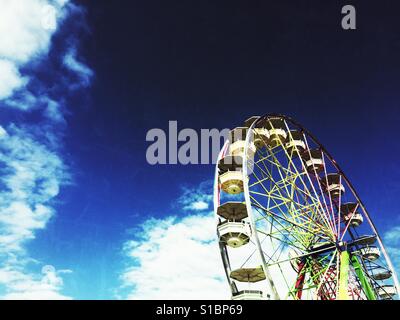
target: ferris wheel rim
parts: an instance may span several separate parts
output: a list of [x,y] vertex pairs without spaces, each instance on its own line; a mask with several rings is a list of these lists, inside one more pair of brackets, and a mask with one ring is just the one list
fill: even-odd
[[[223,246],[219,241],[219,247],[223,265],[229,286],[231,291],[235,291],[232,285],[232,280],[230,277],[230,268],[229,255],[227,254],[225,246]],[[216,213],[217,209],[220,204],[219,193],[219,188],[218,177],[219,175],[218,171],[218,167],[217,165],[215,169],[214,186],[214,191],[213,189],[214,197],[213,196],[214,204],[214,215],[217,220],[217,225],[219,219]],[[217,157],[217,163],[221,160],[228,146],[229,142],[225,140],[225,142]]]
[[243,177],[243,184],[244,194],[248,215],[250,219],[252,228],[254,231],[254,236],[258,253],[262,262],[262,267],[267,279],[269,294],[273,294],[274,300],[280,300],[280,298],[273,281],[265,261],[265,257],[262,251],[261,245],[256,228],[254,217],[252,213],[252,209],[250,197],[249,188],[247,177],[248,175],[247,171],[248,167],[247,163],[248,153],[250,143],[249,142],[252,136],[252,131],[256,123],[260,118],[256,119],[247,132],[246,137],[244,151],[242,171]]

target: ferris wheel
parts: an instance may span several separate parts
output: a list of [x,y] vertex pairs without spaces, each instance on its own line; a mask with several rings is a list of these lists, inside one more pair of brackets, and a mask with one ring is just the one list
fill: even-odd
[[233,300],[276,300],[281,299],[304,300],[389,300],[398,298],[399,286],[396,274],[382,241],[366,209],[349,180],[329,153],[306,129],[292,119],[282,115],[271,114],[246,120],[243,126],[232,130],[217,160],[214,188],[214,205],[221,256]]

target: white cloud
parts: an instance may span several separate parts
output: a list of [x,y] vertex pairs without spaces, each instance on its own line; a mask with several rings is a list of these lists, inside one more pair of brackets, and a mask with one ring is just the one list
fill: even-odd
[[385,242],[392,245],[400,245],[400,226],[395,226],[385,232],[384,237]]
[[72,299],[69,297],[59,293],[63,285],[63,280],[59,275],[66,272],[62,270],[58,271],[52,266],[43,266],[41,275],[25,273],[15,268],[7,267],[0,269],[0,284],[6,284],[7,288],[7,293],[1,298],[7,300],[59,300]]
[[22,250],[21,246],[26,240],[34,238],[34,230],[43,229],[53,214],[49,201],[58,194],[60,185],[66,181],[67,176],[64,170],[64,165],[58,156],[43,145],[33,140],[30,134],[11,125],[8,131],[0,141],[0,162],[3,174],[0,180],[3,186],[0,196],[0,244],[0,253]]
[[139,238],[125,243],[125,251],[133,265],[124,272],[121,277],[124,287],[130,289],[130,293],[126,297],[130,299],[230,299],[230,294],[224,273],[216,238],[215,225],[215,220],[212,214],[204,215],[189,215],[183,218],[169,217],[162,219],[151,219],[142,225]]
[[[0,99],[4,99],[10,97],[14,91],[25,85],[29,80],[27,77],[20,74],[19,68],[39,56],[48,52],[50,45],[50,39],[57,28],[46,28],[46,22],[51,14],[55,15],[54,19],[55,23],[64,16],[63,7],[65,3],[58,1],[36,0],[2,0],[0,14]],[[47,10],[52,7],[54,10]]]
[[384,244],[397,270],[397,272],[400,272],[400,226],[396,225],[391,228],[385,232],[383,236],[384,242]]
[[45,22],[50,18],[47,14],[52,14],[51,10],[46,10],[49,6],[53,7],[57,15],[61,15],[61,7],[56,3],[52,1],[42,0],[2,0],[0,15],[0,56],[20,64],[28,62],[33,56],[44,53],[48,50],[51,37],[55,29],[46,28]]
[[57,102],[51,99],[47,98],[43,99],[47,105],[47,106],[44,113],[47,118],[56,122],[61,123],[61,122],[64,123],[65,121],[65,119],[61,110],[61,105]]
[[6,130],[1,126],[0,127],[0,139],[4,138],[7,134]]
[[[129,291],[125,298],[132,299],[231,299],[231,294],[220,255],[216,229],[216,220],[212,212],[198,213],[198,210],[205,210],[210,204],[212,200],[212,183],[208,181],[200,184],[197,188],[183,188],[183,195],[178,198],[180,217],[171,216],[161,219],[150,219],[143,223],[135,233],[136,237],[132,240],[125,243],[124,251],[129,260],[129,266],[122,274],[123,289]],[[232,269],[244,267],[255,267],[261,264],[258,254],[254,254],[256,248],[250,244],[230,251],[230,260]],[[280,268],[276,266],[270,267],[269,271],[274,280],[275,285],[281,298],[286,298],[288,289],[285,279],[294,284],[295,274],[290,263],[281,263]],[[276,239],[271,239],[262,243],[265,254],[284,260],[288,253],[287,250],[280,252],[275,251],[279,244]],[[266,282],[262,281],[251,285],[244,283],[237,283],[238,290],[251,289],[265,291]],[[265,222],[258,223],[259,228]],[[266,224],[263,228],[270,229]]]
[[64,57],[63,62],[66,67],[70,70],[74,72],[74,73],[79,79],[79,83],[74,85],[78,87],[87,87],[89,86],[91,82],[91,78],[93,77],[93,71],[83,63],[79,61],[78,61],[76,49],[74,48],[70,48],[70,49]]
[[177,203],[181,206],[183,210],[194,210],[199,211],[208,209],[209,205],[212,201],[212,194],[211,194],[213,187],[212,181],[207,181],[200,183],[198,187],[194,188],[190,187],[182,187],[182,196],[178,199]]
[[[6,298],[21,298],[50,299],[67,298],[61,295],[62,285],[61,273],[67,272],[51,270],[40,276],[26,271],[26,264],[30,259],[27,254],[25,245],[28,240],[34,239],[38,230],[43,230],[54,215],[53,200],[59,193],[60,186],[68,180],[68,174],[58,150],[59,132],[54,131],[53,125],[66,122],[63,115],[63,91],[71,89],[70,79],[62,77],[57,84],[57,98],[52,98],[49,87],[54,89],[54,84],[42,83],[32,73],[39,67],[53,75],[54,71],[47,65],[47,59],[42,59],[51,50],[51,39],[63,18],[69,13],[80,13],[80,7],[73,5],[66,0],[1,0],[0,17],[0,101],[6,106],[25,112],[43,107],[43,114],[47,121],[45,127],[39,120],[39,125],[7,124],[1,123],[0,130],[0,257],[1,261],[0,276],[0,283],[4,285],[7,293]],[[73,46],[68,52],[73,53],[69,61],[69,68],[79,79],[79,88],[84,78],[86,87],[89,83],[91,70],[77,60],[77,53]]]
[[199,210],[199,211],[208,209],[209,206],[208,203],[207,203],[203,201],[197,201],[193,203],[192,204],[190,208],[194,210]]
[[43,299],[59,299],[64,297],[59,291],[62,286],[62,282],[56,272],[44,274],[39,281],[35,274],[28,274],[23,271],[23,262],[27,259],[25,250],[23,245],[29,240],[35,238],[35,231],[45,228],[54,213],[50,201],[58,194],[60,185],[67,181],[64,165],[56,153],[51,151],[44,145],[40,143],[28,132],[13,125],[9,125],[7,131],[1,126],[0,143],[0,165],[2,174],[0,180],[1,187],[0,196],[0,256],[3,266],[0,270],[0,283],[5,285],[7,294],[2,298],[9,299],[26,299],[30,298]]
[[0,59],[0,99],[7,98],[12,94],[15,89],[17,89],[26,84],[27,79],[21,76],[15,64],[10,61],[4,59]]

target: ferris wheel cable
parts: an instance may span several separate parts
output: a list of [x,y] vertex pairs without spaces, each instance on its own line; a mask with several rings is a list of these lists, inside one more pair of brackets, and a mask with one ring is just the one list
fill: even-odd
[[[256,254],[257,250],[257,249],[258,248],[254,249],[247,259],[246,259],[244,263],[242,263],[241,268],[244,267],[245,264],[251,259],[255,252]],[[269,254],[267,254],[264,250],[263,253],[269,258],[270,258]],[[264,238],[262,242],[261,240],[261,243],[266,240]],[[251,239],[250,241],[253,243],[253,242]]]
[[[275,190],[279,190],[278,191],[283,199],[285,197],[284,196],[281,191],[283,189],[279,186],[279,182],[273,179],[272,176],[268,176],[268,177],[261,180],[253,173],[255,177],[256,177],[258,181],[250,185],[250,187],[260,184],[262,185],[267,194],[266,196],[270,198],[274,198],[271,195],[274,189],[270,191],[267,190],[265,186],[263,186],[263,184],[264,180],[269,179],[274,185]],[[288,194],[289,198],[288,201],[300,207],[304,206],[303,204],[298,201],[293,200],[293,197],[291,197],[291,194]],[[306,195],[310,195],[308,194],[307,194],[296,186],[292,187],[292,193],[297,190]],[[314,198],[311,195],[310,198]]]
[[316,254],[319,253],[333,252],[337,249],[336,246],[331,246],[333,247],[328,248],[332,250],[324,249],[318,250],[311,252],[313,253],[308,253],[296,256],[291,258],[278,261],[271,263],[273,264],[268,264],[268,266],[271,266],[283,263],[288,262],[302,258],[308,257]]
[[[281,206],[283,204],[278,205],[272,197],[268,197],[274,201],[277,207]],[[286,214],[284,212],[280,207],[279,209],[284,216],[286,217]],[[272,212],[271,210],[273,209],[271,208],[265,210],[268,212]],[[265,187],[264,185],[263,187],[267,193],[268,190],[265,189]],[[290,208],[288,208],[289,210],[290,213]],[[255,200],[253,196],[252,199],[254,199]],[[257,178],[256,174],[255,177]],[[288,219],[287,217],[286,219]]]
[[[337,251],[334,251],[334,254],[333,254],[331,259],[324,272],[323,275],[322,279],[326,279],[326,277],[334,260],[337,254]],[[315,294],[317,295],[318,294],[320,290],[322,285],[325,284],[325,281],[321,281],[318,286]]]
[[[339,200],[337,217],[338,223],[337,222],[338,228],[338,240],[342,238],[340,234],[341,228],[340,230],[341,220],[341,216],[342,198],[342,194],[343,193],[339,192]],[[342,185],[342,177],[343,176],[339,175],[339,185]],[[344,234],[346,232],[343,232],[343,236]],[[353,213],[354,215],[354,212]]]
[[[295,246],[292,241],[291,242],[287,235],[282,233],[282,230],[275,227],[275,229],[285,237],[288,241],[289,242],[286,242],[283,240],[274,236],[272,231],[271,229],[269,234],[265,233],[261,230],[257,229],[257,231],[266,235],[268,235],[278,240],[278,241],[287,243],[289,245]],[[276,221],[280,226],[284,227],[279,221],[273,220]],[[301,243],[302,243],[302,241],[298,241]],[[265,219],[265,217],[262,218]],[[272,229],[272,224],[271,227]],[[297,240],[299,240],[298,238]]]
[[359,206],[359,204],[357,204],[349,219],[349,220],[346,225],[345,229],[340,239],[340,241],[343,241],[343,239],[347,230],[351,230],[349,229],[351,221],[351,220],[355,214],[357,210],[357,209]]
[[[324,204],[325,208],[322,205],[321,203],[321,208],[324,215],[328,221],[330,226],[333,233],[334,236],[335,234],[335,226],[333,225],[331,217],[328,209],[328,212],[325,211],[325,209],[326,208],[328,208],[325,197],[323,195],[324,193],[321,185],[319,179],[316,179],[318,187],[319,187],[320,194],[320,198],[322,198]],[[306,136],[304,134],[304,139],[310,158],[312,157],[311,154],[311,150],[309,147],[308,141]],[[314,185],[312,182],[312,178],[310,176],[308,172],[307,173],[307,174],[310,180],[310,183],[312,187],[314,192],[318,195],[319,193],[316,192]],[[315,166],[313,166],[313,168],[315,176],[318,176],[316,170]],[[304,168],[306,164],[303,161],[303,159],[301,159]],[[324,163],[324,167],[325,167],[325,163],[323,162]]]
[[[270,195],[270,193],[262,183],[262,186],[266,193]],[[303,206],[302,204],[294,201],[292,201],[292,204],[296,204],[298,206]],[[276,181],[271,178],[270,179],[276,184],[274,185],[278,185]],[[279,187],[278,190],[281,195],[283,199],[283,197],[284,197],[280,191]],[[270,196],[267,198],[274,200],[274,198]],[[257,175],[254,174],[254,172],[253,172],[254,176],[258,179]],[[278,204],[274,201],[276,204],[278,207]],[[283,212],[281,213],[285,215],[285,213]],[[251,185],[254,185],[258,182],[255,183]],[[283,204],[279,204],[279,207],[281,205]],[[290,213],[290,208],[288,208],[289,210]],[[290,200],[291,200],[290,196],[289,199]],[[262,195],[264,194],[259,194]]]
[[[320,198],[321,196],[324,202],[326,208],[327,206],[325,199],[323,195],[324,193],[322,189],[321,185],[318,179],[317,180],[320,191],[320,193],[317,193],[312,182],[312,178],[309,175],[307,171],[306,172],[306,173],[309,179],[311,185],[315,194],[319,195]],[[304,134],[303,133],[303,137],[309,153],[310,159],[311,157],[311,153],[306,135]],[[335,229],[331,222],[329,215],[326,215],[329,223],[332,227],[332,231],[333,230]],[[317,173],[315,167],[313,168],[315,176],[317,176]],[[323,160],[324,167],[325,173],[326,171],[326,167],[324,159]],[[301,158],[302,164],[305,168],[305,164],[304,162]],[[287,129],[289,130],[287,123],[285,122]],[[325,212],[325,210],[322,206],[322,211]],[[324,175],[327,176],[327,174]]]
[[[329,206],[332,218],[333,223],[335,228],[336,240],[338,239],[337,225],[336,224],[335,214],[333,210],[333,206],[332,197],[330,192],[328,192],[329,204],[331,205]],[[326,168],[326,163],[324,155],[324,153],[322,153],[322,158],[324,171],[325,175],[326,185],[329,185],[328,180],[328,174]],[[322,191],[322,187],[320,182],[319,179],[317,179],[320,186]],[[325,199],[324,195],[322,193],[322,197]]]
[[[268,214],[273,216],[278,219],[281,219],[298,227],[304,230],[305,231],[309,231],[313,233],[316,231],[314,230],[308,229],[295,222],[285,218],[278,215],[277,215],[271,211],[269,211],[260,204],[254,199],[252,200],[258,203],[253,203],[253,205],[264,211]],[[326,237],[326,239],[329,239],[329,237]]]
[[254,249],[252,252],[247,258],[241,265],[240,268],[243,268],[246,264],[252,257],[254,254],[255,253],[257,252],[257,249]]
[[[289,221],[291,224],[295,224],[300,227],[304,230],[307,231],[311,231],[313,233],[317,231],[315,230],[309,230],[299,225],[298,225],[294,222],[290,221],[287,219],[285,220]],[[264,206],[262,206],[260,205],[256,199],[252,198],[254,202],[257,202],[257,204],[255,203],[253,204],[257,206],[258,203],[258,207],[265,210],[266,209],[262,207]],[[267,212],[266,211],[267,215],[269,213],[273,215],[275,214],[272,211],[268,210],[266,210]],[[276,215],[275,215],[276,217],[282,219],[286,219],[284,217],[280,217]]]
[[[333,230],[333,226],[331,222],[328,214],[325,214],[325,209],[322,205],[320,201],[316,202],[318,203],[322,213],[324,213],[320,215],[326,220],[330,228]],[[318,194],[312,181],[312,179],[306,169],[305,171],[307,176],[311,187],[313,191],[317,196],[319,199]],[[308,142],[306,137],[303,133],[303,137],[306,145],[308,149],[309,151],[310,149],[309,148]],[[305,169],[306,165],[303,160],[304,159],[301,159],[302,165]],[[311,156],[310,150],[308,154]],[[322,190],[320,186],[320,190],[322,193]]]

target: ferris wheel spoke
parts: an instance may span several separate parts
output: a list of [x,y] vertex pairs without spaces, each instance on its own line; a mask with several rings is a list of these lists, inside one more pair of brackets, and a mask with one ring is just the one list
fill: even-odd
[[[296,222],[276,214],[273,212],[265,208],[261,205],[255,200],[257,202],[252,205],[261,210],[267,215],[274,219],[274,220],[278,219],[291,224],[299,228],[308,233],[314,234],[321,233],[321,238],[325,239],[329,241],[332,239],[327,236],[324,236],[324,230],[319,228],[314,229],[310,229]],[[262,215],[262,218],[264,218],[264,215]],[[326,229],[325,232],[327,231]]]
[[[291,164],[297,175],[302,184],[308,192],[308,196],[319,204],[320,204],[319,199],[318,193],[316,191],[314,187],[312,189],[312,190],[316,196],[316,198],[310,194],[309,189],[304,179],[303,180],[303,176],[307,176],[309,183],[313,186],[312,182],[311,178],[306,170],[301,174],[300,174],[298,169],[297,168],[294,164],[292,159],[288,154],[285,148],[284,150],[286,154],[286,155],[289,159],[289,167]],[[330,222],[329,219],[324,219],[331,228],[332,226]],[[289,133],[290,131],[286,122],[285,120],[285,125],[288,131]],[[304,164],[301,160],[302,166],[304,168]],[[321,208],[324,213],[324,208],[321,207]],[[327,216],[322,214],[323,218]],[[306,139],[305,136],[304,139]]]
[[[326,200],[324,196],[324,191],[318,178],[318,172],[317,174],[316,169],[315,167],[313,168],[314,174],[315,180],[316,180],[319,191],[319,193],[317,193],[316,189],[313,182],[312,178],[306,169],[307,175],[308,177],[313,190],[317,195],[319,194],[322,199],[322,203],[320,202],[321,211],[322,215],[326,218],[328,222],[331,227],[333,233],[336,234],[335,230],[336,230],[335,226],[333,223],[332,218],[329,212],[329,209],[327,205]],[[304,134],[304,140],[307,147],[308,153],[311,159],[311,150],[308,143],[307,138]],[[325,167],[325,163],[323,161],[323,166]],[[305,165],[303,161],[303,165],[305,168]],[[326,208],[327,210],[324,209]]]
[[[337,218],[336,220],[335,215],[332,197],[330,192],[327,192],[327,196],[329,200],[329,206],[333,223],[335,227],[337,239],[341,238],[340,237],[339,230],[341,229],[339,228],[340,224],[338,223],[337,222]],[[322,159],[324,166],[324,174],[325,172],[324,178],[326,186],[330,185],[329,184],[328,179],[327,167],[325,159],[325,155],[323,151],[322,153]],[[318,179],[318,182],[322,190],[321,183]],[[339,196],[340,198],[340,194],[339,192]]]
[[[269,190],[264,186],[263,181],[259,180],[256,174],[254,172],[253,174],[256,178],[262,187],[265,191],[266,194],[259,193],[257,194],[267,197],[268,199],[284,201],[290,202],[292,204],[301,208],[304,206],[300,203],[293,200],[293,198],[289,197],[281,192],[281,188],[279,188],[276,182],[271,179],[274,183],[275,184],[271,191],[267,191]],[[275,191],[273,190],[278,190],[278,194],[274,196],[274,195],[270,194]],[[274,201],[275,202],[277,207],[282,205],[284,204],[283,202],[279,203],[279,204]],[[256,193],[258,192],[253,191],[252,193]],[[254,185],[257,183],[253,184]]]
[[[293,247],[299,249],[304,250],[304,246],[300,247],[299,245],[301,242],[300,243],[298,239],[293,239],[298,241],[294,242],[291,240],[290,239],[287,234],[281,232],[283,231],[280,230],[275,228],[276,232],[268,232],[268,233],[262,230],[258,229],[257,230],[259,233],[276,240],[285,244],[290,247]],[[276,236],[276,234],[280,234],[283,236],[283,240],[282,238]]]
[[326,287],[327,284],[328,290],[332,290],[332,286],[331,281],[332,281],[331,274],[333,271],[331,268],[331,267],[335,261],[333,260],[335,259],[337,255],[337,251],[335,250],[330,260],[323,272],[322,280],[320,280],[316,291],[317,298],[321,293],[321,288]]
[[[309,209],[312,208],[313,204],[309,204],[309,206],[300,205],[299,208],[297,208],[293,209],[289,207],[285,201],[290,203],[293,204],[293,202],[291,202],[285,198],[281,199],[280,197],[273,197],[272,195],[268,195],[268,200],[271,200],[275,205],[271,207],[271,206],[268,208],[264,208],[257,200],[257,205],[264,209],[267,212],[272,212],[272,209],[274,209],[278,208],[280,212],[285,218],[286,219],[290,221],[296,220],[296,215],[293,215],[292,212],[303,212],[301,218],[303,220],[299,222],[302,223],[300,222],[316,223],[316,226],[320,226],[320,223],[316,221],[314,217],[316,216],[311,209],[311,216],[307,215],[304,215],[304,212],[310,211]],[[287,210],[287,212],[283,211],[281,207],[285,206]],[[263,196],[264,195],[257,192],[250,192],[253,194],[258,194]],[[292,219],[289,218],[286,214],[286,213],[290,213],[292,218]],[[277,203],[278,202],[274,200],[281,200],[281,202]],[[251,196],[251,199],[255,200],[255,198]],[[297,216],[301,216],[298,213]],[[329,231],[330,229],[328,225]],[[314,206],[316,206],[315,203]]]
[[[265,208],[257,202],[258,203],[255,207],[255,209],[259,212],[263,219],[266,219],[266,215],[265,214],[273,219],[272,221],[274,221],[276,220],[275,217],[282,218],[281,220],[285,220],[283,221],[291,223],[289,222],[291,221],[286,218],[276,215],[271,211]],[[278,219],[277,223],[281,226],[283,226],[283,225]],[[295,222],[290,224],[296,226]],[[273,226],[273,224],[272,223],[271,226],[271,230]],[[258,211],[261,210],[262,210],[262,212]]]

